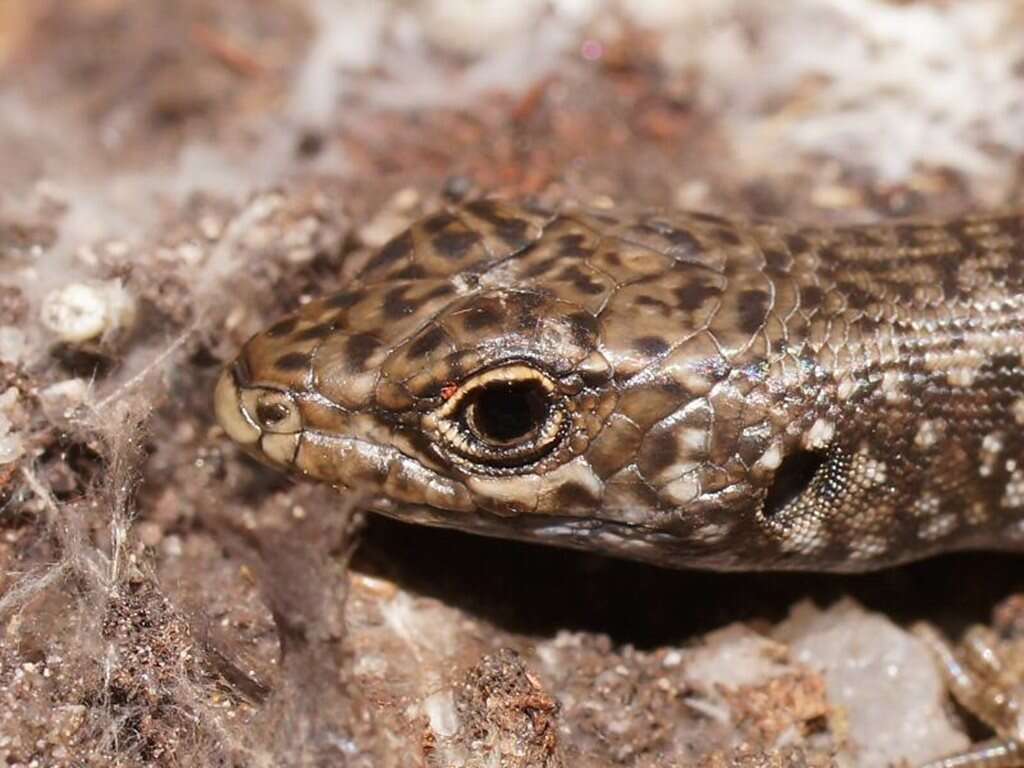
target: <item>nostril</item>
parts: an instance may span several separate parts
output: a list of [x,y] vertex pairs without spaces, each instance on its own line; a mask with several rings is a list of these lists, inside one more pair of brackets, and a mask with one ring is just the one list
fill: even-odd
[[256,387],[242,392],[242,407],[253,424],[264,433],[290,434],[299,431],[302,425],[298,406],[287,393],[278,390]]
[[289,410],[283,403],[259,403],[256,409],[256,415],[259,421],[264,425],[270,427],[276,426],[289,416]]

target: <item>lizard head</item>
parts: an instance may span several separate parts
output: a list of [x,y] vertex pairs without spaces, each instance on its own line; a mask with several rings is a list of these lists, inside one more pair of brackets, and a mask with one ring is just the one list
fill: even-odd
[[353,283],[336,295],[313,301],[248,342],[217,383],[214,406],[228,436],[263,461],[358,494],[368,508],[397,518],[495,535],[605,551],[665,563],[741,568],[762,546],[761,563],[781,554],[768,519],[818,469],[815,457],[796,468],[799,482],[792,493],[775,477],[787,456],[796,455],[824,411],[806,404],[817,391],[817,374],[795,356],[769,358],[774,296],[761,249],[718,217],[694,215],[681,222],[651,216],[622,223],[602,216],[551,216],[487,201],[424,218],[373,255]]

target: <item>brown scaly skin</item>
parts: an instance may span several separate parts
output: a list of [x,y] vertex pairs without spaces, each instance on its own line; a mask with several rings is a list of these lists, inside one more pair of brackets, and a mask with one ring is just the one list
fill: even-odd
[[[742,223],[700,213],[540,213],[504,203],[481,201],[423,218],[380,250],[346,291],[311,303],[250,340],[217,384],[218,419],[231,437],[263,461],[362,494],[371,509],[399,518],[493,535],[608,552],[664,565],[738,569],[868,570],[958,548],[1024,548],[1024,214],[981,215],[943,222],[912,222],[830,229],[771,222]],[[933,764],[937,768],[1024,765],[1021,731],[992,716],[1000,740]],[[1007,697],[982,683],[956,684],[952,690],[985,718]],[[938,654],[948,672],[952,651]],[[936,634],[922,635],[942,652]]]
[[[826,229],[769,222],[740,223],[700,213],[544,214],[490,200],[426,216],[381,249],[346,291],[310,303],[249,341],[217,385],[217,413],[228,435],[271,464],[365,494],[373,510],[406,520],[618,554],[664,565],[736,569],[867,570],[958,548],[1024,548],[1024,215],[982,215],[951,221]],[[496,442],[474,436],[470,422],[487,428],[505,407],[513,415],[502,436],[544,420],[539,432]]]

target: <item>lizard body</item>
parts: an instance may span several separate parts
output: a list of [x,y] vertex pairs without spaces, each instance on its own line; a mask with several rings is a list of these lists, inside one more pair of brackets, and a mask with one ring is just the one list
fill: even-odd
[[736,569],[869,570],[953,549],[1024,547],[1024,214],[975,215],[953,220],[826,228],[675,212],[553,214],[485,199],[425,217],[383,247],[341,293],[313,301],[250,340],[220,378],[215,395],[217,414],[228,435],[264,461],[363,495],[369,508],[398,518],[492,535],[602,551],[665,565]]

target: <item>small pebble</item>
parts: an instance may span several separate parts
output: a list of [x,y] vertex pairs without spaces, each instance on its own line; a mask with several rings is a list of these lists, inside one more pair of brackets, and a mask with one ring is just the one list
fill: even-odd
[[22,330],[13,326],[0,326],[0,362],[15,365],[24,360],[27,350],[26,336]]
[[24,452],[21,435],[11,432],[12,424],[8,414],[13,410],[17,403],[19,392],[13,387],[9,387],[0,397],[0,465],[10,463],[18,459]]
[[65,342],[78,343],[98,338],[117,330],[131,326],[135,317],[135,300],[118,279],[102,282],[89,282],[73,283],[50,292],[44,299],[41,314],[43,324]]

